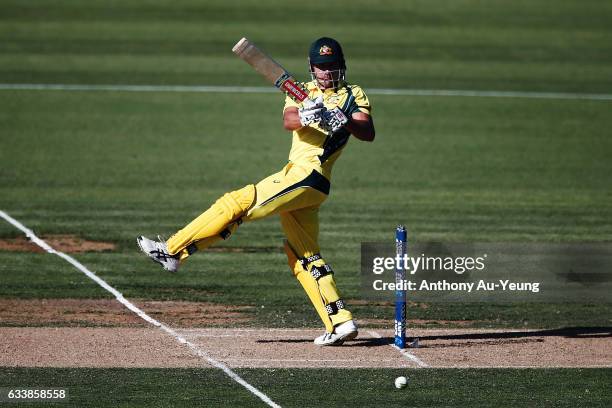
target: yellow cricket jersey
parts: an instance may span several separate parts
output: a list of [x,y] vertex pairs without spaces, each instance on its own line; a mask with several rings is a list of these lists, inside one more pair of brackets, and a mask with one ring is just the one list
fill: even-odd
[[[350,133],[344,128],[338,131],[331,137],[316,124],[313,124],[294,131],[292,145],[289,156],[289,161],[315,170],[330,180],[332,167],[350,138]],[[323,94],[324,105],[328,109],[340,107],[348,118],[355,112],[370,114],[371,110],[370,102],[361,87],[352,84],[342,83],[337,90],[332,89],[320,90],[315,81],[300,84],[308,93],[309,99],[314,99]],[[287,96],[284,108],[295,107],[302,107],[297,103]]]

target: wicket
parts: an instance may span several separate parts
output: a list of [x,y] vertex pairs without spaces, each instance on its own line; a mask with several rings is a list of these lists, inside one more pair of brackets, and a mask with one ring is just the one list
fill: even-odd
[[[406,290],[396,290],[395,309],[395,346],[401,349],[406,348]],[[402,259],[407,252],[407,233],[406,229],[403,225],[399,225],[396,229],[396,256]],[[395,279],[397,283],[402,283],[405,279],[405,269],[398,264],[396,267]]]

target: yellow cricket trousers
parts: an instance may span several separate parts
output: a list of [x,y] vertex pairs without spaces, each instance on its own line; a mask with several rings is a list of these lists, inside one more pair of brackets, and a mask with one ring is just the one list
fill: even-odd
[[334,326],[352,319],[351,313],[346,309],[338,291],[331,268],[320,255],[318,240],[319,227],[318,210],[329,194],[330,184],[326,178],[314,170],[307,167],[289,163],[280,171],[264,179],[255,185],[250,185],[223,195],[207,210],[168,240],[168,249],[171,254],[180,254],[181,262],[197,250],[202,250],[222,239],[227,239],[242,222],[254,221],[275,214],[279,214],[286,239],[284,247],[291,270],[303,287],[328,331],[332,332]]

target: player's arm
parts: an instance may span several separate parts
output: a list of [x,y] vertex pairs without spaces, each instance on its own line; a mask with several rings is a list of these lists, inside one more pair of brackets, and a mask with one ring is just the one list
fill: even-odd
[[303,127],[300,118],[297,107],[289,107],[284,110],[283,115],[283,125],[286,130],[291,131],[297,130]]
[[373,122],[372,118],[369,114],[362,112],[355,112],[349,119],[347,123],[345,124],[345,128],[354,136],[360,140],[372,142],[375,138],[375,131]]

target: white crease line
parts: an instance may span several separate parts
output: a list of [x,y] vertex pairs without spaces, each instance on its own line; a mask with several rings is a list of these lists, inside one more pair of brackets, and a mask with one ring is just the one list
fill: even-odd
[[[184,336],[191,338],[196,338],[219,337],[248,337],[248,338],[252,337],[252,333],[245,333],[239,334],[240,332],[233,333],[229,332],[222,333],[208,332],[188,332],[181,329],[177,332],[182,332]],[[302,333],[306,334],[314,332],[314,331],[307,332],[303,331],[293,331],[293,333]]]
[[259,329],[237,328],[181,328],[180,331],[183,332],[209,332],[213,333],[219,331],[244,332],[284,332],[286,331],[291,332],[306,332],[310,333],[314,332],[318,333],[321,330],[312,328],[263,328]]
[[213,337],[217,338],[224,337],[248,337],[250,338],[251,336],[247,334],[217,334],[213,333],[207,334],[201,333],[184,333],[183,335],[192,339],[203,338]]
[[[64,91],[110,91],[133,92],[180,92],[203,93],[272,93],[279,92],[274,87],[234,86],[190,85],[131,85],[111,84],[107,85],[83,84],[30,84],[24,83],[20,84],[0,83],[0,90]],[[515,91],[462,90],[404,89],[370,88],[367,94],[374,95],[401,96],[431,96],[454,97],[479,97],[512,98],[555,99],[570,100],[591,100],[612,101],[612,94],[588,93],[553,92]]]
[[[356,363],[356,359],[262,359],[254,358],[250,359],[246,358],[230,358],[226,361],[250,361],[257,362],[255,361],[270,362],[306,362],[304,363],[313,362],[337,362]],[[378,359],[371,362],[390,361],[388,362],[396,361],[396,359]]]
[[118,291],[96,275],[75,259],[65,253],[55,250],[44,241],[36,236],[33,231],[29,229],[0,209],[0,216],[8,222],[26,234],[29,239],[49,253],[54,254],[64,259],[74,266],[109,292],[115,296],[117,300],[144,320],[159,328],[175,338],[178,342],[187,346],[197,355],[205,360],[211,365],[221,370],[232,379],[244,387],[271,407],[280,407],[267,396],[247,382],[223,363],[212,358],[205,352],[172,329],[160,322],[154,319],[129,301]]
[[[430,366],[414,355],[412,354],[406,349],[403,350],[398,348],[393,344],[389,344],[390,347],[399,352],[407,359],[417,364],[419,367],[424,368],[430,367]],[[372,336],[376,338],[382,339],[383,337],[378,333],[374,331],[368,331],[368,333]]]

